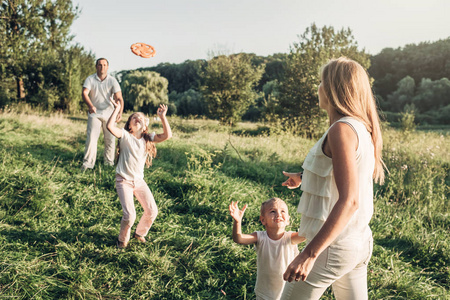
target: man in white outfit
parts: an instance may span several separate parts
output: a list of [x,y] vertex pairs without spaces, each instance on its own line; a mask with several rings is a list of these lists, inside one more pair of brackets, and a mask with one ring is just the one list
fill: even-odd
[[83,85],[82,97],[88,107],[87,139],[86,140],[82,170],[90,169],[94,168],[97,154],[97,144],[101,129],[103,132],[105,145],[104,154],[104,165],[114,166],[115,146],[115,137],[106,129],[106,124],[114,109],[110,99],[112,96],[116,101],[119,100],[122,108],[117,117],[116,122],[121,120],[124,104],[120,86],[117,80],[107,73],[109,64],[106,58],[99,58],[96,62],[96,73],[89,76],[85,81]]

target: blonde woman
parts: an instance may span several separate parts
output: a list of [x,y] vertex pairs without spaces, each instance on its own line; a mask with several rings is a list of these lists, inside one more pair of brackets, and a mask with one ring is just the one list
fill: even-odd
[[384,170],[381,156],[382,148],[382,140],[378,115],[367,72],[356,62],[347,58],[342,57],[331,61],[322,68],[320,85],[318,89],[319,106],[327,112],[330,126],[322,137],[309,152],[303,164],[303,173],[283,173],[289,178],[282,184],[291,189],[301,186],[302,192],[298,210],[302,215],[299,231],[299,236],[306,236],[307,246],[288,266],[283,276],[287,282],[281,299],[318,299],[331,284],[336,300],[367,299],[367,266],[372,253],[372,233],[368,225],[373,213],[373,180],[380,183],[384,182]]

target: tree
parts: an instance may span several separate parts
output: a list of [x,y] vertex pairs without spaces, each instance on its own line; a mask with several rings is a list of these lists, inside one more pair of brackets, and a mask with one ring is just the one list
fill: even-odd
[[442,78],[450,78],[450,38],[432,42],[424,42],[417,44],[409,44],[404,47],[395,49],[389,48],[385,48],[378,54],[371,57],[371,66],[368,71],[375,80],[374,85],[374,89],[376,93],[384,98],[396,90],[396,83],[406,76],[411,76],[418,84],[424,78],[428,78],[432,80],[438,80]]
[[387,95],[387,101],[382,103],[382,108],[389,111],[398,112],[402,111],[406,104],[410,104],[412,103],[416,88],[414,78],[407,76],[401,80],[397,84],[397,90],[391,94]]
[[264,59],[265,69],[261,79],[256,89],[259,91],[263,91],[265,84],[272,81],[278,81],[278,82],[282,81],[284,76],[286,59],[288,55],[284,53],[276,53],[268,56]]
[[206,107],[202,94],[190,88],[188,91],[180,93],[173,91],[169,95],[169,101],[175,104],[177,112],[177,115],[186,116],[192,116],[205,115],[206,111],[205,107]]
[[427,78],[423,78],[418,86],[416,94],[412,100],[413,100],[414,105],[418,108],[419,112],[426,112],[432,110],[439,110],[444,107],[450,105],[450,80],[446,78],[442,78],[434,81]]
[[[161,104],[168,104],[168,80],[158,73],[150,71],[134,71],[128,73],[122,77],[121,86],[124,99],[126,99],[134,111],[140,111],[148,113],[152,113]],[[130,108],[126,103],[125,108]]]
[[346,56],[360,63],[363,67],[368,68],[370,63],[368,54],[363,50],[359,50],[356,42],[353,37],[350,29],[343,29],[339,31],[335,31],[333,27],[327,27],[319,28],[313,23],[299,38],[299,42],[294,43],[290,50],[286,63],[284,80],[280,84],[280,106],[277,112],[281,119],[285,119],[289,122],[295,122],[299,129],[308,136],[312,136],[323,123],[324,113],[319,109],[318,102],[317,90],[320,83],[320,67],[324,65],[329,59],[342,56]]
[[30,60],[44,61],[47,56],[44,53],[54,51],[60,53],[67,45],[72,38],[69,33],[71,25],[78,13],[78,9],[73,7],[71,1],[61,0],[3,0],[1,4],[0,31],[2,34],[0,40],[0,62],[2,73],[4,72],[6,76],[13,76],[17,85],[17,98],[21,99],[25,97],[26,92],[24,82],[26,75],[26,71]]
[[263,87],[263,95],[264,93],[262,114],[265,120],[270,121],[268,122],[273,122],[277,121],[277,111],[280,106],[279,100],[280,96],[280,85],[278,80],[273,80],[265,83]]
[[252,65],[250,56],[242,53],[228,56],[222,55],[215,57],[208,61],[203,78],[204,81],[203,92],[205,100],[208,106],[209,116],[213,118],[219,119],[222,124],[232,125],[241,120],[242,116],[246,111],[255,101],[257,94],[253,89],[260,79],[264,70],[264,65],[257,67]]

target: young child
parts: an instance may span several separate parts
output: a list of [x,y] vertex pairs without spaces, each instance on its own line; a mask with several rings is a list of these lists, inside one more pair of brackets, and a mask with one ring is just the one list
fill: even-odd
[[279,299],[283,290],[284,285],[283,274],[289,264],[299,252],[297,246],[301,242],[306,239],[298,235],[298,232],[286,232],[285,229],[289,224],[289,218],[288,208],[285,202],[278,198],[272,198],[262,203],[260,213],[260,220],[267,231],[257,231],[250,234],[242,234],[241,229],[242,218],[247,207],[245,204],[241,211],[238,207],[238,202],[232,202],[229,206],[230,215],[234,218],[233,229],[233,239],[236,243],[246,245],[255,244],[255,249],[257,253],[257,278],[255,288],[255,292],[257,299]]
[[142,112],[134,112],[128,119],[123,129],[116,127],[115,122],[117,115],[120,111],[120,102],[116,103],[112,101],[115,107],[114,111],[107,123],[107,128],[113,135],[119,139],[119,157],[116,170],[116,189],[122,206],[123,212],[117,246],[122,249],[127,247],[130,237],[131,228],[135,221],[136,217],[133,195],[135,196],[143,208],[144,212],[137,226],[134,236],[137,240],[144,243],[147,234],[157,215],[158,211],[154,198],[148,186],[144,180],[144,165],[150,166],[152,161],[156,154],[156,148],[154,144],[162,142],[172,137],[172,133],[166,115],[168,109],[166,105],[160,105],[157,111],[157,114],[161,120],[163,128],[163,134],[148,133],[149,120]]

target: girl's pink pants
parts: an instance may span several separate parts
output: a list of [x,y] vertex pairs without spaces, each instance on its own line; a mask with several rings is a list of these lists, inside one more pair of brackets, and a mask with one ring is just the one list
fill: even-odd
[[130,239],[131,228],[136,220],[136,212],[134,202],[134,195],[143,208],[144,212],[136,228],[135,233],[141,236],[146,236],[158,213],[158,209],[153,196],[148,186],[144,180],[138,180],[134,181],[126,180],[116,173],[116,188],[123,212],[118,240],[122,242],[128,242]]

